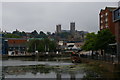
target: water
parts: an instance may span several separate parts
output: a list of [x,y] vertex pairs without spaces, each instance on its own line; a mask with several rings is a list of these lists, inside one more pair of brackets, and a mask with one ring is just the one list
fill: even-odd
[[58,66],[63,65],[74,65],[71,63],[64,62],[50,61],[27,61],[13,60],[6,60],[4,61],[3,62],[3,66],[23,66],[27,65],[25,66],[30,65],[49,65],[54,66],[52,65],[56,66],[54,65],[60,65]]
[[[57,58],[38,58],[40,59],[32,58],[9,58],[5,60],[2,61],[2,66],[0,66],[1,68],[3,65],[3,68],[2,68],[4,72],[3,71],[3,76],[5,79],[6,80],[37,80],[41,79],[42,80],[46,80],[50,79],[55,80],[65,80],[63,79],[72,80],[93,80],[94,77],[94,80],[97,80],[98,78],[109,78],[109,77],[114,79],[116,78],[120,78],[118,74],[119,74],[118,72],[113,74],[114,73],[110,73],[106,71],[101,72],[102,69],[98,68],[98,66],[91,67],[84,63],[71,63],[71,61],[69,57],[61,58],[55,57]],[[103,75],[105,75],[105,76],[101,76]],[[101,79],[103,80],[105,79]],[[102,72],[102,75],[101,74]]]
[[78,67],[74,66],[77,65],[70,62],[72,61],[68,60],[52,59],[53,60],[46,59],[38,60],[34,59],[28,60],[27,58],[25,59],[26,58],[21,59],[15,58],[17,59],[13,59],[3,60],[3,65],[4,77],[7,78],[42,78],[46,79],[51,78],[58,80],[60,80],[64,78],[67,78],[69,80],[74,80],[80,78],[80,79],[83,78],[83,77],[85,74],[84,70],[82,68],[84,67]]

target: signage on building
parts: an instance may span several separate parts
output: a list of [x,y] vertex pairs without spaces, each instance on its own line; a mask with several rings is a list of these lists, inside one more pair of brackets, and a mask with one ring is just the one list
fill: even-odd
[[114,22],[120,20],[120,7],[118,8],[117,9],[113,11],[113,20]]

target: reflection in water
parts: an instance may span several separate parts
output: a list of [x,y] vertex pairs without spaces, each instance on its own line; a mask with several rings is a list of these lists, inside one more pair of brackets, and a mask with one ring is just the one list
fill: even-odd
[[75,71],[77,70],[69,71],[70,70],[63,71],[61,71],[65,69],[62,69],[67,67],[65,67],[59,68],[58,66],[54,66],[42,65],[37,65],[33,66],[15,66],[17,67],[14,66],[4,67],[5,78],[22,78],[20,77],[25,78],[56,78],[57,80],[61,80],[63,78],[69,78],[71,80],[75,80],[76,76],[75,77],[76,74],[80,76],[77,78],[82,78],[84,75],[82,71],[81,72]]
[[73,62],[72,64],[71,61],[69,57],[65,58],[50,58],[44,59],[46,58],[42,59],[44,58],[39,59],[27,58],[10,58],[6,60],[3,61],[4,71],[5,78],[56,78],[56,80],[62,80],[62,78],[69,78],[69,80],[75,80],[75,78],[81,78],[85,75],[83,70],[80,68],[76,69],[72,66],[74,66]]
[[76,78],[74,73],[73,72],[70,76],[72,77],[69,79],[74,80],[76,79],[74,78]]
[[57,73],[56,76],[56,80],[61,80],[61,73]]
[[[69,58],[41,58],[38,60],[31,58],[10,58],[6,60],[3,60],[3,66],[16,66],[29,65],[40,65],[38,64],[45,65],[71,65],[72,64],[70,58],[68,57]],[[62,60],[64,59],[64,61]]]
[[10,58],[3,58],[3,62],[5,60],[14,60],[27,61],[63,61],[63,59],[65,63],[66,61],[69,62],[70,62],[70,59],[72,58],[68,57],[51,57],[47,58],[49,57],[40,58],[42,57],[38,58],[34,57],[30,57],[24,58],[26,57],[19,57],[21,58],[17,57],[14,57]]
[[[63,80],[63,78],[67,78],[67,80],[93,80],[94,77],[94,80],[98,80],[96,79],[104,77],[99,74],[95,72],[88,68],[87,71],[85,69],[87,68],[83,65],[85,64],[79,63],[81,64],[75,64],[71,63],[69,58],[65,59],[66,58],[62,59],[58,58],[41,59],[37,60],[39,59],[22,58],[22,59],[17,58],[17,60],[15,57],[14,59],[10,59],[6,60],[3,61],[3,69],[5,77],[6,78],[54,78],[56,80]],[[117,76],[115,72],[115,77],[118,77],[119,78],[118,72]],[[113,75],[112,73],[111,75]],[[90,79],[91,78],[93,79]]]

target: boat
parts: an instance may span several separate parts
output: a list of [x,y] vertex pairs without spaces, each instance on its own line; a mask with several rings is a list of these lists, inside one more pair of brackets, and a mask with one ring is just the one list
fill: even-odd
[[74,52],[71,52],[71,59],[72,63],[81,63],[81,59],[79,54]]

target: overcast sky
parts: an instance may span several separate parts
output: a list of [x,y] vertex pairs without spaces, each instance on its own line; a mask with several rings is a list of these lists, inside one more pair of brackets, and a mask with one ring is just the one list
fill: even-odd
[[21,31],[23,31],[30,32],[34,30],[48,32],[55,32],[56,26],[57,24],[61,24],[62,28],[62,29],[69,30],[70,22],[72,22],[74,21],[76,25],[76,30],[82,30],[92,32],[97,32],[99,29],[99,14],[100,10],[106,7],[107,6],[116,6],[119,4],[116,2],[75,2],[77,3],[69,2],[62,2],[64,3],[57,2],[59,3],[51,2],[3,2],[2,5],[2,29],[7,31],[11,32],[17,29]]

